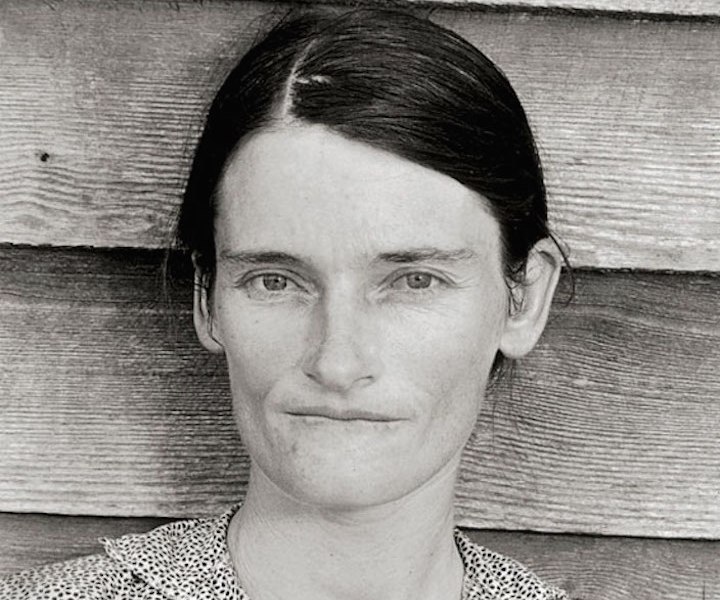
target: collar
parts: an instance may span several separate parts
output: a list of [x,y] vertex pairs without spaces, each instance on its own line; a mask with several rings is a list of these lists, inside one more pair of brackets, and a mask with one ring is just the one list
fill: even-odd
[[[193,519],[169,523],[144,534],[129,534],[113,540],[102,539],[106,554],[165,597],[180,600],[250,600],[237,582],[226,542],[226,537],[231,518],[240,507],[239,503],[226,510],[219,518]],[[508,570],[493,568],[499,558],[503,563],[511,561],[475,544],[455,527],[454,536],[464,567],[464,576],[462,600],[489,600],[501,597],[504,584],[501,574]]]
[[130,534],[114,540],[101,540],[108,555],[146,583],[166,597],[181,600],[248,600],[246,594],[240,589],[233,569],[226,542],[226,536],[230,520],[241,504],[235,504],[218,518],[210,519],[194,519],[170,523],[143,534]]

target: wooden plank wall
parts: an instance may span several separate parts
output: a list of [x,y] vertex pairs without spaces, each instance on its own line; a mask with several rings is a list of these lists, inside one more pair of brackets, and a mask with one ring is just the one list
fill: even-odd
[[445,4],[460,8],[481,9],[487,7],[497,7],[503,9],[518,9],[528,11],[538,9],[552,9],[568,11],[596,11],[604,13],[616,13],[622,17],[632,16],[644,17],[657,15],[676,19],[683,16],[702,17],[716,17],[720,15],[720,4],[715,0],[409,0],[421,4]]
[[[720,598],[720,343],[720,23],[717,2],[648,0],[528,0],[524,2],[436,2],[432,18],[453,27],[495,58],[514,82],[536,128],[547,169],[553,220],[578,269],[576,297],[567,304],[562,293],[541,344],[510,381],[493,391],[465,456],[457,503],[460,521],[480,542],[524,561],[580,599]],[[165,247],[202,114],[224,70],[279,8],[277,3],[137,0],[63,1],[8,0],[0,5],[0,447],[0,573],[97,550],[95,537],[147,529],[167,519],[216,513],[241,496],[247,481],[247,458],[231,422],[223,364],[200,350],[191,328],[189,280],[182,278],[164,294],[162,272]]]

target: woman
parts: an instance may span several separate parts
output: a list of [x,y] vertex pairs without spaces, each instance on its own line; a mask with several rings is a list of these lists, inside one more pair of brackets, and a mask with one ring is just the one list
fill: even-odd
[[545,325],[562,258],[548,231],[542,171],[524,112],[508,81],[484,55],[453,33],[411,15],[380,10],[358,10],[343,14],[313,13],[286,19],[241,59],[216,96],[196,152],[179,219],[178,238],[195,265],[194,317],[198,338],[209,351],[226,355],[236,422],[251,458],[250,483],[245,501],[217,519],[183,521],[105,543],[106,553],[9,577],[3,584],[1,597],[184,598],[323,599],[556,599],[566,597],[513,561],[474,545],[453,526],[453,493],[461,452],[472,430],[488,384],[506,361],[529,353]]

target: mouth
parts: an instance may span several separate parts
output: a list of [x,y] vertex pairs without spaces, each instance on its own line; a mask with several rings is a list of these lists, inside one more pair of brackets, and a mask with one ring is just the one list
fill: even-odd
[[404,420],[383,414],[359,409],[335,409],[327,407],[307,407],[309,408],[297,409],[287,412],[291,416],[312,419],[323,419],[333,421],[354,422],[389,423]]

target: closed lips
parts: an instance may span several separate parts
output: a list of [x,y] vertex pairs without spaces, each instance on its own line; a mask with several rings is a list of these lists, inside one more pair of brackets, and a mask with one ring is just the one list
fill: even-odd
[[353,409],[340,410],[324,407],[310,407],[303,409],[296,409],[287,412],[292,416],[305,417],[318,417],[336,420],[347,421],[358,420],[384,422],[388,422],[402,420],[383,414],[369,411]]

